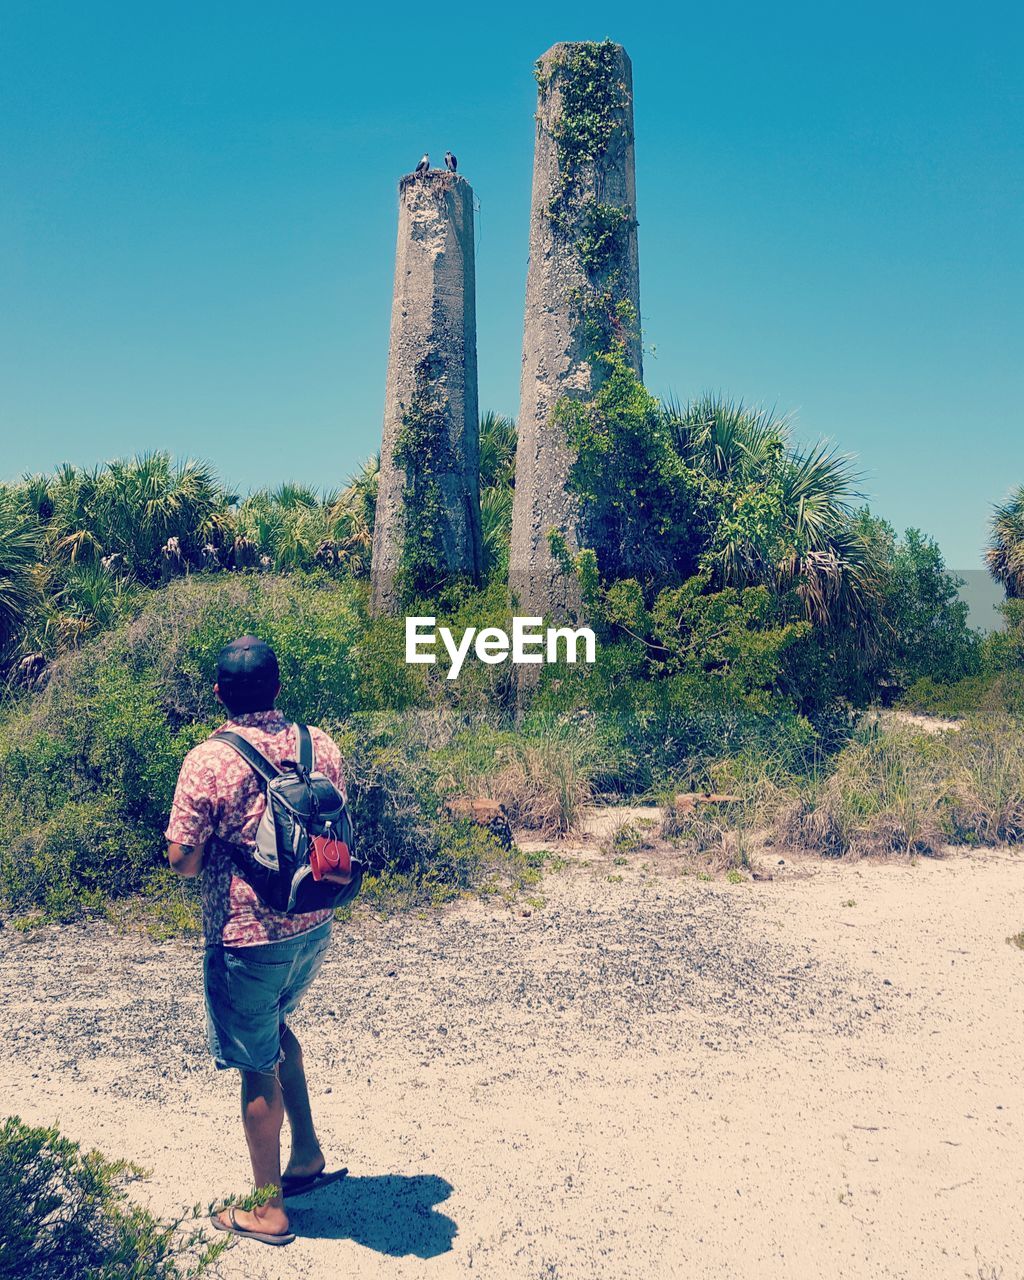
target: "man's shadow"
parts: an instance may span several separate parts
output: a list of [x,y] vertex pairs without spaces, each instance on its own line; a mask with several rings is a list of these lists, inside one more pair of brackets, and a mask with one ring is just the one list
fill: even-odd
[[348,1177],[288,1202],[288,1212],[291,1228],[299,1237],[315,1239],[349,1239],[385,1255],[395,1257],[414,1255],[422,1259],[433,1258],[451,1249],[458,1225],[450,1218],[434,1210],[433,1206],[447,1199],[453,1189],[450,1183],[435,1175],[388,1175]]

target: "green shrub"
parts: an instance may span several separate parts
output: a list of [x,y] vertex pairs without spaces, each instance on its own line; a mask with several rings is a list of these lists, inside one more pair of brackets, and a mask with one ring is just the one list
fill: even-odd
[[7,906],[18,911],[40,906],[49,920],[68,921],[87,911],[101,911],[109,897],[133,893],[149,884],[154,874],[154,845],[142,829],[125,820],[108,800],[95,799],[64,804],[51,817],[6,838],[0,850],[0,883]]
[[994,681],[991,676],[979,675],[952,682],[940,682],[929,676],[922,677],[913,683],[899,702],[902,707],[918,713],[953,719],[961,719],[985,710],[990,703],[994,693]]
[[207,1243],[205,1233],[196,1226],[199,1208],[173,1222],[162,1222],[127,1198],[124,1182],[142,1176],[143,1170],[125,1161],[110,1161],[97,1152],[82,1152],[79,1144],[63,1138],[55,1128],[32,1128],[13,1116],[0,1125],[0,1191],[5,1209],[0,1220],[0,1274],[8,1280],[82,1280],[184,1280],[208,1272],[229,1242]]
[[395,713],[357,715],[336,728],[335,736],[341,748],[345,764],[348,799],[356,825],[360,852],[377,874],[415,874],[427,866],[438,848],[437,826],[441,800],[436,787],[431,749],[450,742],[450,726],[441,725],[427,712],[400,716]]
[[997,671],[990,671],[983,674],[944,684],[926,676],[915,682],[900,700],[899,706],[911,711],[955,720],[980,718],[986,720],[1010,717],[1019,721],[1024,719],[1024,683],[1019,675]]
[[314,723],[358,713],[362,704],[405,707],[423,694],[423,683],[401,659],[397,625],[367,620],[364,588],[355,583],[329,585],[319,579],[222,578],[183,580],[151,594],[136,619],[56,663],[44,691],[10,706],[0,726],[0,903],[10,909],[42,908],[49,918],[64,920],[111,899],[147,890],[160,895],[164,863],[163,834],[181,758],[225,717],[212,695],[217,652],[226,641],[247,630],[266,636],[279,652],[283,683],[281,705],[285,713]]
[[886,683],[886,688],[905,689],[925,677],[948,685],[980,674],[982,666],[982,637],[968,625],[969,606],[958,597],[962,581],[947,571],[939,545],[917,529],[907,529],[901,539],[890,524],[865,512],[860,515],[861,528],[876,548],[876,562],[882,567],[880,611],[885,622],[875,659],[878,674]]

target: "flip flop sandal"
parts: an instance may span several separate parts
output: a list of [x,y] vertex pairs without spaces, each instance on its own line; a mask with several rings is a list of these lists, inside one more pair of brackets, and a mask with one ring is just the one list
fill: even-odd
[[348,1169],[346,1167],[332,1172],[322,1171],[318,1174],[295,1176],[283,1176],[282,1181],[282,1196],[287,1197],[293,1197],[304,1194],[341,1179],[347,1175]]
[[244,1238],[250,1238],[265,1244],[276,1246],[287,1245],[296,1239],[294,1232],[276,1233],[269,1233],[246,1229],[239,1226],[235,1220],[236,1206],[227,1206],[231,1225],[223,1223],[219,1216],[224,1210],[209,1215],[214,1229]]

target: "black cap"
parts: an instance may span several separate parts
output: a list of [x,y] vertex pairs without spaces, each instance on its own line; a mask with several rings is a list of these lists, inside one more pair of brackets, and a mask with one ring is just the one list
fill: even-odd
[[231,710],[266,710],[272,703],[279,684],[279,665],[276,655],[270,645],[254,636],[248,635],[232,641],[220,651],[217,667],[217,682],[221,698]]

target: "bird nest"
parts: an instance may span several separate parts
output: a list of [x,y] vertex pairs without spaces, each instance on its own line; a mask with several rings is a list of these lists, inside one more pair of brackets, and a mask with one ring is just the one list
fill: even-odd
[[432,191],[446,191],[451,189],[458,181],[463,180],[461,175],[453,173],[446,169],[438,169],[434,168],[422,173],[414,172],[405,175],[400,179],[399,194],[403,194],[410,188],[419,184],[426,184]]

